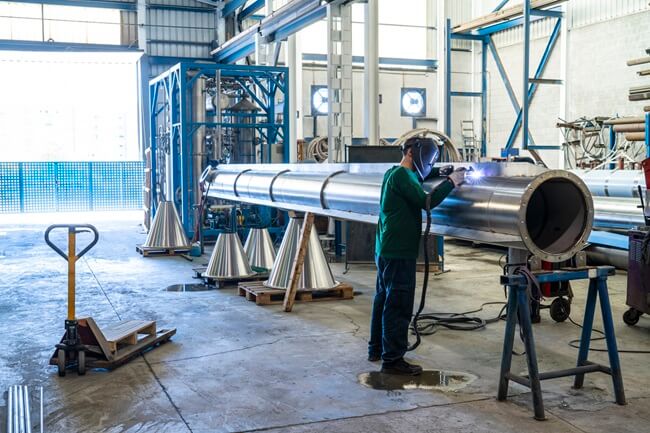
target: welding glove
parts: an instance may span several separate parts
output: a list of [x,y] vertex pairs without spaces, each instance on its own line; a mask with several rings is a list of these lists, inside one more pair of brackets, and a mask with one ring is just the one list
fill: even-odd
[[465,181],[466,168],[459,168],[448,175],[448,179],[454,184],[454,187],[458,187],[464,183]]
[[439,176],[446,177],[444,176],[449,176],[454,170],[454,166],[452,165],[445,165],[439,169]]

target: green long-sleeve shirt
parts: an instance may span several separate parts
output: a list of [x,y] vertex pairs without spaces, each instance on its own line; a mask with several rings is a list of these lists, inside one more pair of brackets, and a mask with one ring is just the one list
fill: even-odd
[[[426,195],[414,171],[401,166],[394,166],[385,173],[383,180],[381,192],[379,221],[377,226],[375,252],[380,257],[406,259],[417,258],[422,227],[422,211],[426,206]],[[437,186],[432,195],[430,205],[431,209],[441,203],[453,189],[453,184],[450,180],[446,180]],[[431,175],[437,176],[439,170],[435,168]]]

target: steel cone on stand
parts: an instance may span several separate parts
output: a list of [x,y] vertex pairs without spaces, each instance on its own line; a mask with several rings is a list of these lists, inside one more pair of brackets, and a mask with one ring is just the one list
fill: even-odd
[[[334,278],[319,241],[317,233],[314,228],[311,232],[299,284],[297,290],[318,290],[331,289],[338,285]],[[292,268],[299,248],[302,219],[291,218],[268,280],[263,284],[268,287],[282,289],[288,289]]]
[[250,265],[237,233],[230,233],[222,232],[219,236],[213,250],[206,270],[201,276],[222,280],[237,279],[249,277],[255,274]]
[[244,250],[249,260],[249,262],[252,268],[261,272],[269,271],[273,266],[276,256],[275,250],[268,229],[264,228],[253,228],[250,231],[244,246]]
[[187,237],[184,230],[174,203],[170,201],[162,201],[159,204],[155,217],[150,229],[146,240],[142,247],[149,248],[162,248],[177,249],[190,248],[190,242]]

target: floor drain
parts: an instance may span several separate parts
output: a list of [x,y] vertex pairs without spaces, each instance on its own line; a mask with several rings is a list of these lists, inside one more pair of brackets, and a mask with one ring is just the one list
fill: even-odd
[[189,284],[177,284],[169,286],[165,289],[166,291],[177,292],[191,292],[204,291],[213,290],[216,288],[205,284],[199,284],[191,283]]
[[464,387],[476,378],[469,374],[454,372],[449,372],[438,370],[424,370],[422,374],[418,376],[404,376],[380,373],[379,371],[360,374],[358,378],[360,383],[365,386],[373,389],[382,390],[412,390],[416,389],[429,390],[455,390]]

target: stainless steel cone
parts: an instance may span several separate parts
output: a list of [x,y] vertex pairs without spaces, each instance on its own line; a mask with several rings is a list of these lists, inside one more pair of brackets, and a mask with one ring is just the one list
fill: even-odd
[[251,267],[267,271],[271,269],[275,260],[276,254],[268,229],[264,228],[253,228],[250,231],[244,246],[244,250],[249,260]]
[[159,205],[154,219],[143,247],[156,248],[190,248],[190,243],[185,233],[175,206],[171,201],[162,201]]
[[235,279],[248,277],[255,274],[250,265],[247,257],[243,249],[239,236],[235,233],[221,233],[218,238],[212,253],[206,270],[202,276],[218,279]]
[[[323,252],[315,227],[311,232],[298,289],[330,289],[339,284],[335,281],[328,263]],[[264,284],[268,287],[283,289],[288,289],[293,263],[298,252],[302,220],[292,218],[289,223],[268,280]]]

